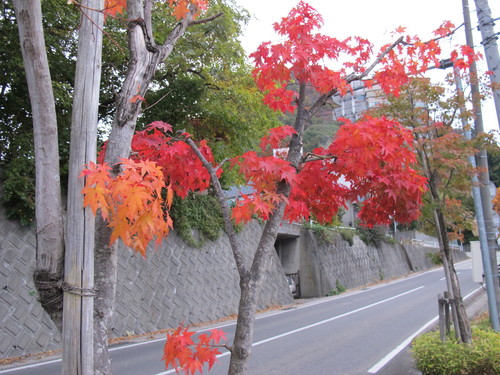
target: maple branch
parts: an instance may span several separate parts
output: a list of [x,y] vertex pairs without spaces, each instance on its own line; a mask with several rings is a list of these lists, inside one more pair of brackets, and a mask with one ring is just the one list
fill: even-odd
[[[358,81],[364,78],[374,70],[376,66],[380,63],[385,56],[399,44],[403,43],[404,38],[405,37],[401,36],[394,42],[385,49],[376,59],[363,73],[357,74],[352,73],[347,76],[344,80],[349,84],[354,81]],[[307,120],[308,124],[310,120],[319,109],[321,107],[327,102],[327,100],[337,93],[339,89],[335,88],[320,96],[313,105],[309,108],[309,115]]]
[[334,163],[338,157],[334,155],[320,155],[309,152],[308,151],[301,159],[300,164],[316,161],[331,160],[333,160]]
[[351,82],[357,80],[361,80],[374,70],[377,65],[381,62],[383,58],[399,44],[405,43],[404,42],[404,38],[405,37],[401,36],[394,42],[385,49],[376,59],[363,73],[359,74],[350,74],[347,78],[346,76],[346,81],[350,83]]
[[212,346],[210,347],[217,348],[224,348],[230,352],[232,353],[232,346],[226,344],[222,344],[218,345],[213,344],[209,346]]
[[229,207],[224,195],[220,182],[217,176],[216,170],[208,160],[204,156],[191,138],[185,138],[182,140],[188,144],[207,170],[209,172],[213,187],[221,208],[224,220],[224,225],[226,232],[228,235],[236,265],[241,278],[242,278],[249,273],[245,265],[242,252],[240,247],[232,221]]
[[144,6],[144,32],[146,36],[146,38],[149,43],[156,48],[153,35],[152,17],[153,1],[151,0],[146,0]]
[[222,12],[219,13],[214,15],[203,19],[197,20],[192,20],[188,23],[188,27],[190,26],[202,24],[210,22],[220,17],[225,14]]
[[[108,13],[106,13],[106,8],[102,10],[86,6],[75,0],[69,0],[67,4],[71,3],[78,7],[81,14],[95,26],[97,27],[100,32],[101,32],[110,39],[115,46],[122,51],[124,51],[124,49],[119,44],[112,36],[111,33],[108,32],[101,27],[97,25],[95,21],[85,12],[84,13],[84,9],[87,10],[93,11],[104,14],[105,18],[107,16],[113,17],[111,18],[116,18],[115,16]],[[81,22],[80,25],[81,27]]]
[[148,106],[144,109],[144,112],[153,107],[156,105],[166,97],[173,91],[171,90],[170,89],[167,93],[162,96],[162,97],[152,104]]
[[227,158],[224,158],[215,169],[217,171],[221,168],[222,168],[223,165],[231,159]]

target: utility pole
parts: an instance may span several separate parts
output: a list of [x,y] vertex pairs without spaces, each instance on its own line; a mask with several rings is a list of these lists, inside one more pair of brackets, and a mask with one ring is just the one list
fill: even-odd
[[475,2],[479,26],[482,37],[482,42],[485,52],[485,56],[488,68],[488,70],[492,72],[490,78],[493,89],[493,97],[495,105],[497,118],[497,125],[500,129],[500,60],[497,42],[498,36],[499,33],[495,33],[494,26],[494,21],[492,18],[490,9],[487,0],[474,0]]
[[[484,220],[484,216],[478,178],[475,174],[472,178],[472,190],[476,217],[478,228],[483,269],[488,271],[491,267],[486,230]],[[494,285],[495,280],[491,272],[485,272],[485,282],[487,290],[488,306],[492,328],[498,333],[500,330],[500,325]],[[454,68],[452,60],[448,59],[443,61],[439,66],[443,69],[453,67],[453,74],[458,94],[463,100],[464,96],[464,92],[462,83],[458,69]],[[467,129],[467,121],[464,115],[466,111],[465,105],[460,108],[462,116],[462,127],[464,131],[464,135],[467,140],[471,140],[471,131]],[[476,164],[475,156],[468,156],[468,161],[475,170]]]
[[[493,221],[492,211],[493,211],[489,186],[490,183],[486,151],[482,148],[476,158],[476,164],[480,169],[479,178],[481,199],[486,230],[489,257],[491,269],[484,269],[485,273],[489,272],[493,275],[497,274],[496,265],[497,264],[496,255],[497,246],[496,239],[496,228]],[[472,62],[470,69],[470,75],[471,91],[474,120],[475,135],[485,132],[484,131],[480,99],[480,95],[476,63]],[[462,0],[467,45],[473,49],[474,45],[471,27],[470,12],[468,0]],[[496,297],[497,313],[500,309],[500,289],[498,284],[498,280],[494,281],[493,286]]]
[[100,11],[104,8],[104,0],[82,0],[80,10],[82,12],[80,25],[73,100],[69,169],[66,244],[65,260],[63,318],[63,342],[62,375],[90,375],[94,374],[94,283],[94,252],[95,218],[89,207],[84,208],[82,191],[85,179],[79,176],[85,164],[95,160],[96,154],[98,111],[100,87],[104,14]]

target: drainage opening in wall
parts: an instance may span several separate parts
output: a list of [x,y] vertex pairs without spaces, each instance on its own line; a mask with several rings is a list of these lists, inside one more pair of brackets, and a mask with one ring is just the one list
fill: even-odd
[[300,260],[298,246],[298,237],[279,235],[274,245],[282,266],[291,292],[294,298],[300,298],[301,293],[300,292]]

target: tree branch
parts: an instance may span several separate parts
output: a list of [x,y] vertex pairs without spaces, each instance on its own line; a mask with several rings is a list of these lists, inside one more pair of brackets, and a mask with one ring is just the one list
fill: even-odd
[[213,15],[213,16],[198,20],[192,20],[188,23],[188,27],[190,26],[202,24],[210,22],[220,17],[225,13],[221,12],[220,13]]
[[308,151],[301,159],[300,164],[306,163],[309,162],[327,160],[333,160],[334,163],[337,158],[337,156],[333,155],[320,155],[309,152]]
[[[348,83],[361,80],[373,71],[377,65],[381,62],[384,57],[399,44],[403,43],[403,36],[399,38],[385,49],[367,69],[363,73],[359,74],[355,74],[353,73],[344,78]],[[313,105],[309,108],[307,122],[311,121],[310,120],[316,113],[327,101],[330,98],[339,91],[335,88],[326,93],[320,96]]]
[[232,222],[230,210],[218,178],[216,172],[216,170],[208,160],[204,156],[191,138],[186,138],[182,140],[188,144],[210,174],[211,182],[220,205],[223,214],[225,230],[228,235],[236,265],[241,278],[248,276],[248,271],[245,266],[243,256]]

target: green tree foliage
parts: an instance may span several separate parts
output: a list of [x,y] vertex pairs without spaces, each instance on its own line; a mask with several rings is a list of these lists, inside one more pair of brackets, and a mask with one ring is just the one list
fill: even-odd
[[[217,158],[221,159],[239,154],[248,149],[254,147],[266,130],[277,125],[278,121],[277,115],[261,103],[262,95],[256,88],[239,39],[243,26],[248,19],[248,14],[231,0],[215,0],[210,8],[210,14],[224,13],[214,21],[191,28],[176,47],[171,59],[157,74],[144,103],[139,126],[155,120],[161,120],[171,123],[176,130],[184,129],[200,139],[205,138],[210,142]],[[0,176],[3,188],[2,199],[9,217],[19,219],[27,225],[34,219],[34,166],[32,126],[29,100],[20,51],[17,27],[11,1],[0,3],[0,41],[4,47],[0,52],[3,63],[0,69]],[[79,12],[71,6],[61,6],[60,0],[46,0],[42,3],[45,29],[51,31],[46,33],[46,41],[58,116],[60,158],[63,188],[67,180],[67,164],[69,156],[69,137]],[[105,30],[100,99],[100,110],[101,139],[105,140],[107,125],[111,123],[115,110],[115,98],[120,87],[127,64],[127,43],[124,23],[120,20],[108,17]],[[171,10],[158,8],[154,13],[157,30],[170,30],[175,21],[174,17],[165,17]],[[157,2],[157,8],[166,7],[168,3]],[[160,39],[167,37],[160,32],[156,37]]]
[[[2,62],[0,69],[0,169],[3,189],[2,200],[5,204],[8,217],[19,219],[25,224],[29,224],[34,218],[34,159],[31,114],[27,83],[25,77],[14,10],[11,1],[0,2],[0,58]],[[76,51],[76,35],[75,30],[80,14],[70,7],[63,7],[58,0],[46,0],[42,3],[44,14],[44,27],[52,32],[46,34],[47,50],[52,76],[58,120],[60,140],[59,144],[63,176],[67,172],[66,166],[69,155],[69,146],[68,146],[72,88],[74,77],[74,58]]]
[[248,21],[248,14],[229,0],[219,0],[212,3],[210,9],[211,14],[223,13],[225,15],[211,22],[187,30],[186,37],[180,40],[167,65],[157,73],[155,83],[145,99],[144,112],[140,120],[143,125],[156,120],[162,120],[173,125],[174,130],[184,130],[192,134],[198,139],[208,139],[216,157],[220,159],[234,156],[256,146],[257,142],[267,129],[278,125],[278,116],[262,103],[262,94],[256,88],[239,39],[243,25]]
[[495,153],[489,153],[488,156],[488,165],[490,177],[490,180],[494,183],[496,187],[500,187],[500,154],[498,151]]
[[[330,101],[319,109],[319,110],[312,118],[304,133],[303,148],[303,152],[312,152],[315,148],[322,147],[327,147],[332,141],[339,127],[339,123],[333,119],[334,104]],[[305,101],[308,106],[312,105],[319,97],[319,93],[309,86],[306,90],[306,96]],[[286,125],[294,125],[296,113],[286,112],[281,117],[281,122]],[[288,86],[298,94],[299,88],[295,83]]]

